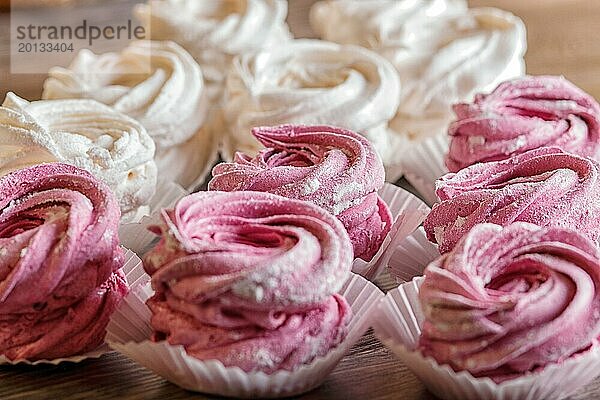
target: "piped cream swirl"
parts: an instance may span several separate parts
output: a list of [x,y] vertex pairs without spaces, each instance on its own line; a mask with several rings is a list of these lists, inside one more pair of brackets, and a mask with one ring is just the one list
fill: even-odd
[[[444,134],[453,117],[452,104],[462,101],[470,101],[474,94],[480,91],[488,91],[504,80],[522,75],[525,71],[523,58],[526,47],[526,37],[524,23],[513,14],[492,8],[466,9],[464,2],[434,1],[415,2],[411,1],[375,1],[357,2],[332,1],[316,4],[312,14],[312,26],[327,40],[364,45],[391,61],[398,73],[402,82],[399,110],[389,125],[395,133],[392,154],[398,154],[388,165],[388,169],[399,171],[402,159],[401,152],[416,142],[432,136]],[[331,28],[347,24],[354,33],[345,35],[344,30]]]
[[528,76],[504,82],[489,94],[477,94],[473,102],[457,104],[453,107],[458,119],[449,126],[450,146],[446,160],[446,165],[451,172],[456,172],[463,168],[479,162],[502,160],[535,148],[546,146],[554,146],[577,155],[600,160],[600,106],[594,98],[562,77],[556,76]]
[[421,350],[443,364],[448,364],[457,370],[467,370],[476,376],[487,376],[498,382],[528,374],[553,363],[559,363],[593,345],[600,334],[600,257],[596,244],[573,230],[553,227],[541,227],[525,223],[516,223],[506,227],[490,224],[477,225],[460,242],[454,250],[429,265],[425,271],[425,279],[420,290],[420,298],[425,316],[420,344]]
[[21,168],[48,162],[61,162],[73,165],[86,170],[109,185],[118,198],[123,220],[128,221],[136,219],[148,204],[155,190],[156,184],[156,166],[153,159],[155,148],[154,142],[138,122],[102,104],[92,100],[46,100],[30,102],[9,92],[0,110],[0,176]]
[[216,100],[220,98],[224,78],[234,56],[254,51],[289,40],[291,36],[285,21],[287,14],[287,2],[282,0],[217,0],[209,1],[187,0],[151,0],[144,4],[137,5],[134,12],[148,30],[153,40],[172,40],[186,49],[202,67],[208,86],[210,98]]
[[188,354],[202,360],[217,359],[227,366],[236,366],[245,371],[260,371],[271,373],[281,370],[292,370],[325,354],[345,337],[352,311],[345,299],[337,293],[350,274],[352,247],[342,224],[324,210],[308,202],[257,192],[198,192],[180,199],[173,210],[163,210],[163,223],[154,230],[162,235],[160,242],[144,259],[144,268],[151,277],[155,295],[146,302],[153,313],[151,321],[156,340],[166,340],[171,344],[184,346]]
[[[82,50],[68,68],[52,68],[44,85],[43,98],[50,99],[87,98],[96,100],[138,120],[157,144],[156,161],[162,179],[169,181],[174,180],[186,187],[192,184],[209,166],[215,157],[216,149],[210,132],[203,127],[208,113],[208,102],[201,69],[191,56],[183,48],[172,42],[136,41],[119,53],[108,53],[97,55],[88,50]],[[173,163],[174,156],[186,168],[178,168],[177,163]]]
[[476,224],[488,222],[504,226],[517,221],[527,222],[542,226],[572,227],[593,240],[600,238],[600,201],[600,165],[594,160],[567,153],[557,148],[544,147],[523,153],[506,160],[475,164],[456,173],[448,173],[436,182],[436,191],[439,201],[425,220],[423,225],[429,239],[439,245],[440,252],[444,253],[452,249],[460,239]]
[[119,247],[118,227],[120,214],[116,198],[108,187],[85,171],[66,164],[52,163],[19,170],[0,178],[0,353],[10,359],[34,360],[67,357],[94,350],[102,344],[110,315],[129,290],[124,274],[120,269],[123,263],[123,250]]
[[297,40],[287,44],[237,58],[227,81],[225,115],[228,128],[228,134],[224,148],[225,158],[231,159],[236,150],[255,155],[261,147],[259,143],[251,134],[252,127],[286,124],[324,124],[337,126],[357,132],[368,138],[385,161],[389,154],[389,141],[388,122],[396,111],[400,89],[399,80],[391,64],[373,52],[356,46],[341,46],[334,43],[312,40]]

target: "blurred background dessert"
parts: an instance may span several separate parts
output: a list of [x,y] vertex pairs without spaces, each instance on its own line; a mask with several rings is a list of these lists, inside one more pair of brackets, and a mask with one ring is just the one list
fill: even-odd
[[37,7],[60,6],[68,4],[73,2],[75,0],[0,0],[0,8],[7,9],[11,7],[22,7],[24,8]]

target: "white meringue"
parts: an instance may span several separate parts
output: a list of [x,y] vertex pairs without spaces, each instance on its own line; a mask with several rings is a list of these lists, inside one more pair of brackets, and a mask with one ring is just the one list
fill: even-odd
[[215,160],[217,148],[209,131],[203,128],[208,112],[208,103],[201,69],[191,56],[180,46],[172,42],[135,41],[119,53],[108,53],[97,55],[88,50],[82,50],[68,68],[52,68],[44,85],[43,99],[90,98],[111,106],[116,110],[136,119],[143,125],[156,144],[156,162],[160,178],[165,181],[175,181],[185,187],[195,186],[206,174]]
[[[363,44],[391,61],[396,68],[402,81],[402,90],[399,110],[389,125],[395,133],[394,144],[396,159],[386,165],[390,172],[388,179],[398,178],[401,173],[401,154],[414,143],[435,135],[444,134],[453,117],[451,106],[455,103],[470,100],[476,92],[489,91],[502,81],[525,74],[525,67],[523,58],[526,50],[526,33],[524,23],[513,14],[492,8],[476,8],[467,10],[464,2],[444,0],[417,1],[404,0],[400,1],[329,1],[316,4],[311,13],[311,25],[328,40]],[[345,26],[354,33],[345,35],[333,27]]]
[[228,132],[223,148],[223,157],[230,160],[236,150],[253,154],[262,147],[251,134],[251,127],[284,124],[328,124],[352,130],[362,134],[371,141],[384,160],[388,157],[389,145],[388,122],[397,110],[400,92],[400,84],[398,76],[390,63],[375,53],[358,46],[343,46],[333,43],[316,40],[295,40],[284,45],[267,49],[257,53],[236,58],[227,80],[224,111]]
[[202,67],[211,100],[219,100],[222,93],[224,78],[234,56],[254,51],[289,40],[291,36],[285,20],[287,15],[287,1],[280,0],[150,0],[145,4],[137,4],[133,12],[150,33],[150,38],[156,40],[173,40],[186,49]]
[[400,29],[408,22],[417,18],[426,17],[435,17],[451,13],[467,11],[468,6],[466,0],[374,0],[358,1],[336,0],[317,1],[310,10],[310,24],[314,31],[323,39],[342,44],[351,44],[358,45],[372,49],[378,49],[386,45],[388,41],[394,41],[396,34],[396,30]]
[[0,176],[24,167],[49,162],[61,162],[71,164],[86,170],[109,185],[119,200],[123,222],[130,222],[139,218],[145,212],[156,187],[156,166],[153,160],[155,148],[153,141],[142,126],[136,121],[102,104],[92,100],[45,100],[30,102],[9,92],[0,109]]

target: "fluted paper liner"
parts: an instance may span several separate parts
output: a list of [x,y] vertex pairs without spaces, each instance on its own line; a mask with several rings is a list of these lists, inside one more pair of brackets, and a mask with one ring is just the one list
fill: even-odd
[[[95,350],[82,354],[69,357],[65,357],[53,359],[44,359],[33,361],[22,359],[11,360],[3,355],[0,355],[0,365],[4,365],[8,364],[13,365],[58,365],[65,362],[74,363],[79,363],[85,360],[99,358],[110,351],[109,345],[103,344]],[[141,267],[141,261],[137,255],[129,250],[125,249],[125,261],[122,268],[124,273],[126,274]]]
[[435,181],[448,172],[444,162],[445,157],[448,151],[449,144],[447,135],[439,135],[426,139],[409,147],[403,154],[402,164],[405,177],[408,181],[421,195],[430,206],[438,201],[435,192]]
[[[386,183],[378,193],[388,206],[392,215],[393,225],[375,256],[368,262],[358,258],[354,260],[352,271],[372,281],[388,264],[391,255],[390,251],[395,248],[422,223],[429,211],[428,206],[415,196],[409,192],[392,184]],[[160,206],[154,206],[152,215],[143,218],[139,223],[125,224],[120,229],[120,236],[124,246],[131,249],[141,256],[148,252],[156,243],[158,239],[156,235],[148,230],[148,226],[161,224],[161,218],[160,209],[165,208],[172,208],[179,199],[187,194],[183,189],[172,188],[163,196],[170,201],[162,201]]]
[[110,351],[109,347],[104,344],[97,349],[93,351],[80,355],[62,358],[52,359],[44,359],[33,361],[23,359],[11,360],[2,355],[0,357],[0,365],[33,365],[31,366],[40,365],[58,365],[65,362],[74,363],[78,363],[85,360],[99,358],[105,354]]
[[354,260],[352,271],[365,277],[370,280],[375,279],[379,274],[388,264],[393,250],[409,235],[416,230],[423,221],[429,212],[429,207],[419,199],[408,191],[389,183],[385,183],[383,187],[378,193],[383,200],[388,206],[392,215],[393,225],[383,242],[379,250],[372,259],[368,262],[358,258]]
[[438,246],[430,242],[427,238],[423,227],[420,227],[399,243],[396,248],[390,250],[391,255],[388,265],[388,271],[393,278],[399,283],[409,282],[415,277],[422,275],[425,267],[433,261],[440,257]]
[[345,296],[353,311],[348,334],[344,340],[324,357],[318,358],[292,372],[280,371],[269,375],[262,372],[247,373],[236,367],[225,367],[219,360],[209,360],[203,361],[187,355],[183,346],[174,346],[165,341],[155,342],[149,341],[152,331],[150,324],[151,312],[144,303],[153,293],[149,277],[140,266],[128,272],[127,277],[132,289],[120,308],[112,317],[108,327],[107,341],[111,347],[167,380],[185,389],[224,396],[249,398],[262,397],[286,397],[306,392],[320,385],[341,359],[358,340],[369,327],[372,321],[373,310],[383,297],[383,293],[374,285],[360,276],[353,273],[340,292]]
[[476,378],[466,371],[455,372],[450,366],[438,364],[433,358],[424,356],[416,349],[419,339],[424,318],[418,297],[419,289],[424,278],[419,277],[389,292],[378,306],[378,317],[374,325],[376,335],[426,386],[430,391],[441,399],[452,400],[515,400],[520,399],[539,400],[560,399],[591,382],[600,372],[600,345],[595,342],[591,349],[571,357],[559,364],[551,364],[540,370],[520,377],[497,384],[489,378]]
[[151,214],[143,217],[139,222],[122,224],[119,229],[119,235],[122,245],[140,255],[144,254],[149,250],[149,246],[158,238],[148,230],[148,226],[160,224],[160,211],[164,208],[172,208],[178,200],[187,195],[187,191],[177,184],[170,182],[159,182],[157,191],[150,202]]

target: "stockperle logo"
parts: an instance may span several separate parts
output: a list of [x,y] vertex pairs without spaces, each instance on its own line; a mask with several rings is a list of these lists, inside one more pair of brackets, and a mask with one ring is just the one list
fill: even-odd
[[140,1],[130,0],[103,0],[101,1],[76,1],[67,7],[51,7],[27,8],[14,7],[11,11],[11,72],[15,74],[46,74],[50,68],[57,66],[67,67],[80,50],[88,49],[98,54],[113,51],[119,51],[127,46],[133,40],[150,39],[148,28],[132,17],[133,6]]

